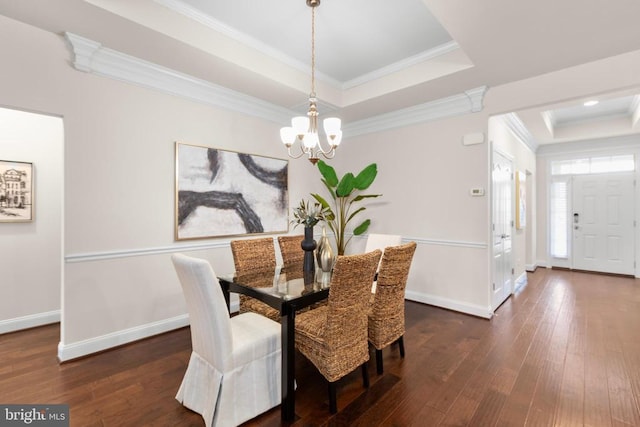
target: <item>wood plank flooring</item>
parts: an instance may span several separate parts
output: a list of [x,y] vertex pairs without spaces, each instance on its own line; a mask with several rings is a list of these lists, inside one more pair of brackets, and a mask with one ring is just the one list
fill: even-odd
[[[412,302],[406,304],[407,331],[405,337],[406,357],[401,360],[397,346],[384,350],[384,375],[376,376],[374,358],[370,362],[371,388],[363,390],[359,370],[343,379],[338,385],[338,413],[330,417],[325,382],[311,364],[298,353],[296,360],[297,401],[295,426],[640,426],[640,280],[567,271],[539,269],[529,275],[527,287],[504,303],[491,321]],[[60,326],[51,325],[0,336],[0,403],[69,403],[71,426],[203,426],[201,417],[182,407],[174,398],[188,362],[190,351],[189,329],[185,328],[61,365],[55,360]],[[278,407],[249,422],[248,426],[280,426]]]

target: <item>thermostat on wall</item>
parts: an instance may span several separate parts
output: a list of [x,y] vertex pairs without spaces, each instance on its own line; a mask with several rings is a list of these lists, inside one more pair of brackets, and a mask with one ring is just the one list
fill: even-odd
[[473,188],[469,190],[471,196],[484,196],[485,192],[484,188]]

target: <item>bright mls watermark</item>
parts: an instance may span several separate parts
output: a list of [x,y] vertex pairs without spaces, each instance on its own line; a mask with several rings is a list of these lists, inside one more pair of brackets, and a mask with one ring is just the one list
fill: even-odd
[[0,404],[0,426],[4,427],[17,426],[59,427],[69,427],[69,405],[64,404],[42,405],[41,404],[35,405],[4,405]]

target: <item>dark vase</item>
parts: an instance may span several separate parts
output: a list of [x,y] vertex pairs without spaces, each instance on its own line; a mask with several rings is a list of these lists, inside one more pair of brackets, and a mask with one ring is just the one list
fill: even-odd
[[305,251],[304,255],[303,264],[303,271],[305,274],[305,276],[311,276],[315,274],[314,250],[316,249],[316,242],[313,238],[313,227],[305,227],[304,232],[304,238],[301,244],[301,248]]

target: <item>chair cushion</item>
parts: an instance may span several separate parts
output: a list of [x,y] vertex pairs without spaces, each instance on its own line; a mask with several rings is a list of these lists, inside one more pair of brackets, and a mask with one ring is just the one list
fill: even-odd
[[233,349],[232,354],[234,367],[241,366],[254,360],[262,358],[279,351],[281,347],[281,328],[280,324],[256,313],[244,313],[231,318],[231,323],[233,343]]

